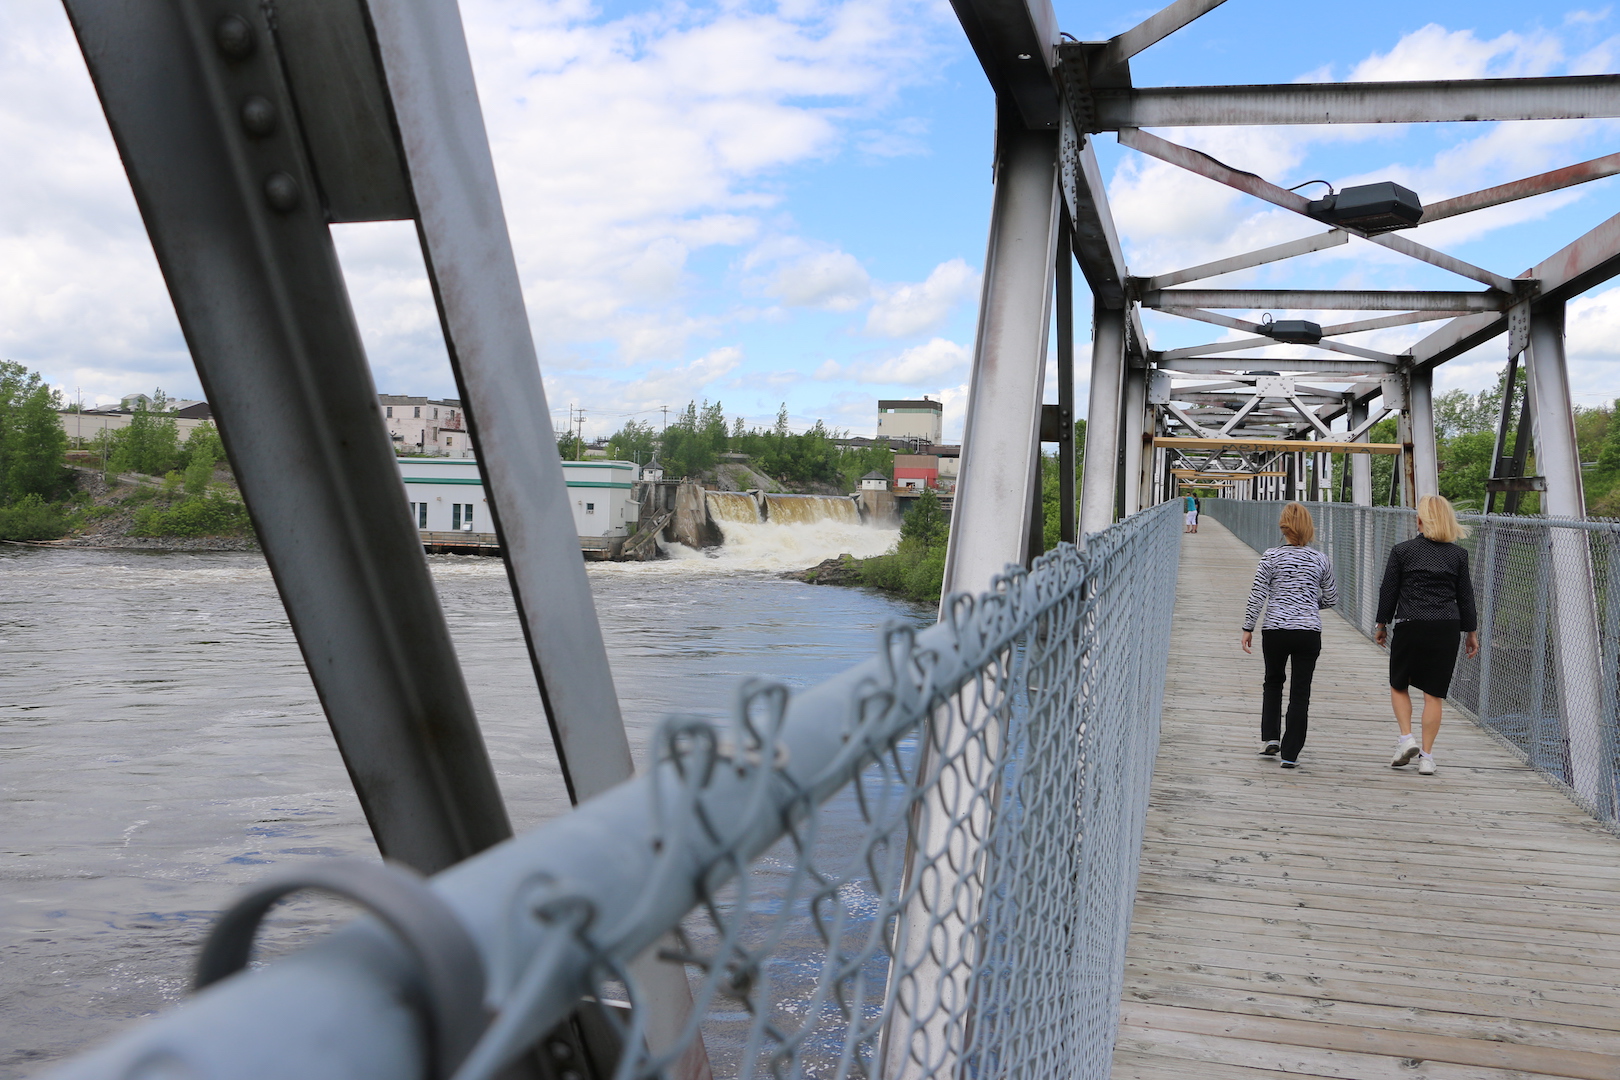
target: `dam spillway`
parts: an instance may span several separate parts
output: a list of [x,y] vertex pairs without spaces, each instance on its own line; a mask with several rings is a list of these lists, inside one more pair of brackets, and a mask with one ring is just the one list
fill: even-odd
[[853,499],[838,496],[766,493],[759,496],[748,492],[720,491],[706,491],[705,502],[710,521],[723,532],[727,524],[812,525],[825,522],[835,522],[852,525],[861,524],[860,513]]

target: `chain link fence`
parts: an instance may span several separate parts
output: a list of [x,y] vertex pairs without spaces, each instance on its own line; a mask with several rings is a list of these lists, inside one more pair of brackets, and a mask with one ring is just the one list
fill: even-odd
[[[494,1078],[521,1058],[546,1076],[586,1075],[548,1035],[584,1006],[595,1024],[617,1024],[618,1061],[591,1071],[625,1080],[701,1077],[704,1052],[716,1077],[1057,1077],[1102,1080],[1108,1076],[1163,692],[1182,530],[1176,506],[1165,503],[1091,536],[1083,553],[1067,545],[995,580],[985,595],[950,597],[936,626],[887,628],[877,657],[802,693],[757,681],[742,686],[729,728],[699,717],[671,717],[661,725],[652,769],[568,814],[436,876],[430,888],[456,915],[482,960],[490,1022],[452,1074],[459,1080]],[[193,1077],[286,1076],[261,1048],[268,1024],[308,1078],[407,1075],[401,1057],[429,1047],[400,1019],[408,959],[362,963],[380,982],[356,982],[356,956],[396,956],[399,943],[366,920],[252,978],[236,979],[60,1073],[62,1077],[132,1076],[155,1060]],[[683,1030],[659,1030],[647,995],[666,993],[670,968],[685,973],[694,1004]],[[296,1046],[344,1049],[299,1056]]]
[[[1620,523],[1574,521],[1502,515],[1458,515],[1471,534],[1460,542],[1468,552],[1479,617],[1480,654],[1472,661],[1460,652],[1449,700],[1467,710],[1475,720],[1599,820],[1616,828],[1620,769],[1616,735],[1620,719]],[[1317,527],[1315,546],[1332,558],[1339,585],[1339,613],[1370,639],[1373,634],[1379,587],[1391,547],[1417,535],[1415,510],[1307,502]],[[1281,503],[1212,499],[1203,501],[1206,512],[1258,552],[1283,542],[1277,526]]]

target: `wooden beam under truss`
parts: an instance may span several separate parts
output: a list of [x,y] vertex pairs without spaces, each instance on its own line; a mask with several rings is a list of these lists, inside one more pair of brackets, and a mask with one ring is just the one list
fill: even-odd
[[1397,454],[1401,452],[1401,445],[1394,443],[1373,443],[1319,440],[1254,439],[1162,436],[1153,438],[1155,447],[1165,447],[1184,450],[1214,450],[1234,452],[1284,452]]

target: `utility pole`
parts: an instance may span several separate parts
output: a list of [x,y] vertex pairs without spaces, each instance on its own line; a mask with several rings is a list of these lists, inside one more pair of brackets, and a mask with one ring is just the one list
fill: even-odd
[[582,436],[585,417],[585,409],[581,407],[577,410],[576,451],[576,460],[583,460],[583,440]]
[[667,431],[667,420],[668,406],[664,404],[661,408],[663,416],[663,423],[661,431]]

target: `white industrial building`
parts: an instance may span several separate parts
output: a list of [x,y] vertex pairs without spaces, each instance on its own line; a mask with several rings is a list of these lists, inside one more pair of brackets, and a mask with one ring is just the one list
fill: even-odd
[[[494,533],[494,528],[476,460],[438,457],[407,457],[397,459],[413,519],[419,530]],[[580,537],[606,537],[627,536],[634,532],[639,518],[639,505],[634,495],[640,469],[634,463],[619,461],[562,462],[577,533]]]
[[942,404],[924,397],[920,400],[878,400],[877,438],[889,440],[890,444],[898,447],[909,444],[915,447],[940,443],[942,439]]

